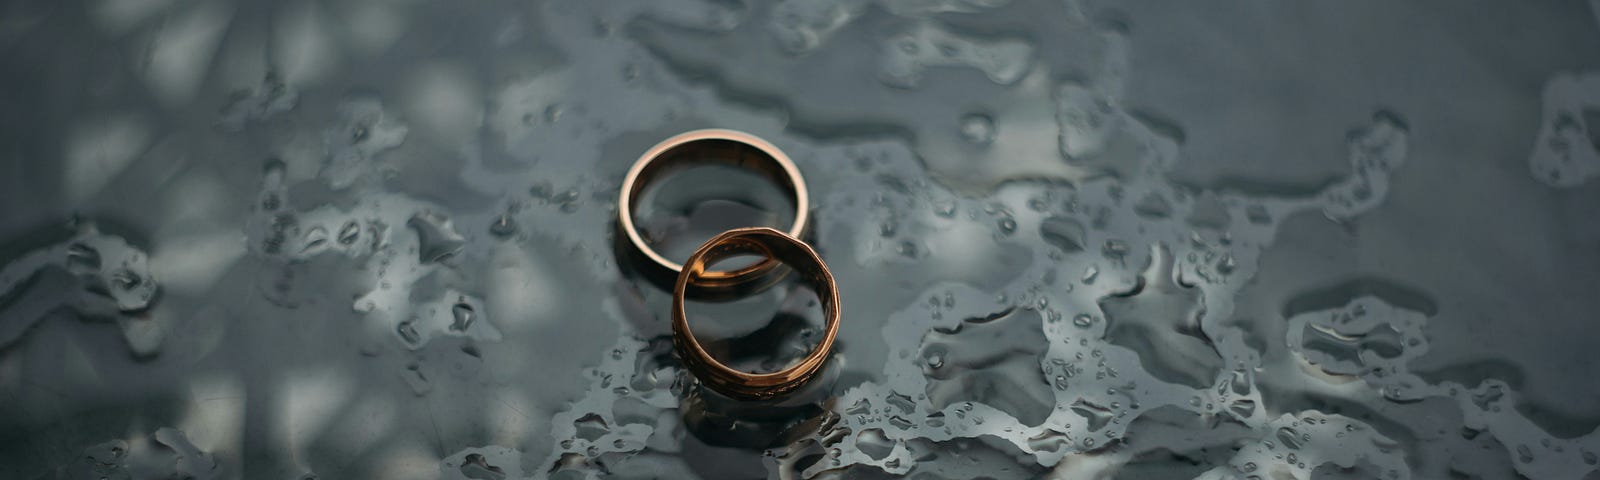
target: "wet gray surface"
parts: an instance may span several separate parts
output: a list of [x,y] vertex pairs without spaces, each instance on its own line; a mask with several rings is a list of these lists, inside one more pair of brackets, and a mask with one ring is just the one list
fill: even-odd
[[[1598,478],[1600,337],[1600,4],[1579,2],[1225,2],[910,0],[546,2],[77,0],[5,2],[0,16],[0,478],[880,478]],[[622,174],[645,148],[675,133],[708,126],[749,131],[782,147],[804,171],[815,206],[812,240],[838,279],[844,313],[838,345],[824,375],[793,398],[759,404],[733,402],[702,390],[671,355],[667,295],[613,252],[615,199]],[[678,259],[722,227],[786,224],[792,217],[772,188],[738,172],[694,171],[668,179],[649,198],[640,223]],[[691,305],[696,332],[724,359],[753,370],[777,369],[813,344],[821,320],[803,286],[786,285],[735,303]]]

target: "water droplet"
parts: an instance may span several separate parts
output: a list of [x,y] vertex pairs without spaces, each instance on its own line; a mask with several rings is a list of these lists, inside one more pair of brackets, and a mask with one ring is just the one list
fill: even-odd
[[874,460],[880,460],[888,456],[892,451],[894,447],[894,442],[886,437],[882,429],[873,428],[863,430],[857,434],[856,443],[857,450]]
[[864,415],[871,412],[871,405],[867,399],[859,399],[843,412],[848,415]]
[[1246,372],[1242,370],[1235,370],[1231,372],[1228,384],[1235,395],[1244,396],[1249,394],[1252,387]]
[[460,252],[464,247],[466,242],[465,238],[451,228],[447,217],[431,211],[423,211],[412,216],[408,221],[407,225],[417,231],[419,242],[418,251],[420,262],[428,263],[446,260]]
[[472,324],[475,319],[474,308],[462,299],[452,306],[453,321],[450,327],[451,330],[462,332],[467,330]]
[[515,233],[517,229],[516,225],[509,214],[501,214],[494,219],[490,225],[489,232],[494,236],[503,238],[511,235]]
[[1294,430],[1289,427],[1278,427],[1278,442],[1283,443],[1284,448],[1290,448],[1290,450],[1298,450],[1300,444],[1299,441],[1298,432],[1294,432]]
[[127,442],[120,440],[112,440],[87,448],[84,452],[84,460],[90,463],[95,470],[105,473],[120,467],[128,450]]
[[416,345],[420,343],[421,337],[415,326],[415,319],[409,319],[399,323],[396,328],[397,333],[407,344]]
[[1103,406],[1091,402],[1085,399],[1080,398],[1074,403],[1070,407],[1072,411],[1085,419],[1088,423],[1088,427],[1089,431],[1099,431],[1112,421],[1113,414],[1111,410]]
[[1151,192],[1137,202],[1134,206],[1135,213],[1143,217],[1157,219],[1165,218],[1171,215],[1173,209],[1170,202],[1164,196],[1157,192]]
[[552,198],[552,202],[560,206],[560,210],[564,213],[573,213],[580,209],[582,205],[581,197],[577,189],[573,188],[561,193]]
[[918,254],[918,247],[913,243],[909,241],[903,241],[898,245],[897,252],[901,255],[908,258],[916,258]]
[[1256,405],[1255,401],[1248,399],[1238,399],[1228,405],[1229,410],[1235,415],[1240,418],[1247,419],[1252,417],[1256,409]]
[[327,244],[328,236],[327,230],[320,226],[314,226],[305,233],[303,241],[304,245],[301,250],[301,253],[311,253],[319,250]]
[[133,290],[141,285],[143,281],[138,274],[126,269],[122,269],[113,274],[112,278],[114,287],[120,290],[125,291]]
[[897,47],[904,53],[908,55],[917,55],[920,51],[920,47],[914,38],[903,38],[897,42]]
[[1087,232],[1084,226],[1076,220],[1065,217],[1052,216],[1042,221],[1040,225],[1040,234],[1046,242],[1066,253],[1075,253],[1083,250],[1084,238]]
[[1129,251],[1129,247],[1127,243],[1120,240],[1112,239],[1105,242],[1102,248],[1102,252],[1106,257],[1114,259],[1120,259],[1126,256]]
[[604,435],[609,431],[609,427],[607,423],[600,415],[593,413],[589,413],[574,421],[577,438],[592,442],[598,439]]
[[485,456],[481,454],[474,453],[466,455],[462,464],[459,468],[460,472],[467,478],[476,479],[501,479],[505,478],[505,473],[500,467],[489,464]]
[[996,131],[993,119],[988,115],[980,113],[971,113],[960,117],[960,131],[963,138],[970,143],[982,145],[991,143],[995,137]]
[[1013,234],[1017,227],[1017,222],[1012,218],[1007,216],[1000,219],[997,223],[1001,233],[1007,235]]
[[360,231],[359,225],[353,220],[346,222],[339,231],[337,241],[341,244],[346,246],[353,245],[359,237]]
[[1093,325],[1094,318],[1087,314],[1079,314],[1073,317],[1073,324],[1080,328],[1087,328]]
[[100,269],[102,260],[99,251],[81,243],[72,243],[67,250],[67,262],[69,269],[79,273],[87,273],[96,272]]

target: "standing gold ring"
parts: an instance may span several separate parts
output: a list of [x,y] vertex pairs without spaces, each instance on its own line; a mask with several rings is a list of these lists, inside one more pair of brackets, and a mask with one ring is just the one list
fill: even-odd
[[[774,145],[748,133],[723,129],[706,129],[687,132],[667,139],[648,149],[630,169],[624,179],[618,203],[618,220],[620,228],[635,252],[643,256],[647,267],[644,274],[664,284],[683,271],[683,266],[666,258],[647,244],[635,225],[633,213],[645,187],[669,172],[693,166],[713,164],[731,165],[752,170],[771,180],[791,199],[796,209],[793,223],[787,232],[790,237],[803,237],[808,226],[809,200],[803,177],[792,161]],[[773,283],[782,275],[775,260],[767,258],[751,265],[729,271],[707,271],[697,277],[688,293],[693,297],[698,298],[738,291],[745,292],[762,289]]]
[[[818,254],[807,244],[792,236],[771,228],[755,227],[728,230],[707,241],[690,256],[675,283],[673,299],[672,324],[674,347],[680,359],[701,382],[721,394],[738,399],[770,399],[793,391],[807,383],[822,367],[830,354],[838,329],[840,310],[837,286],[833,276]],[[777,372],[756,374],[736,370],[714,359],[700,344],[689,329],[684,305],[686,288],[708,273],[707,265],[734,256],[759,254],[775,264],[781,263],[790,267],[815,290],[824,314],[824,332],[818,344],[796,364]]]

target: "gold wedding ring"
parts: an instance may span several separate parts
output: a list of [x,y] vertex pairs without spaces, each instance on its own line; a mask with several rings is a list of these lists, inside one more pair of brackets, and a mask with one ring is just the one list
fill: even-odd
[[[647,186],[670,172],[694,166],[718,164],[747,168],[771,180],[791,199],[795,208],[794,222],[787,231],[788,237],[803,238],[808,226],[809,199],[803,178],[791,160],[774,145],[748,133],[723,129],[706,129],[687,132],[667,139],[648,149],[629,170],[622,184],[618,206],[619,228],[635,252],[642,256],[643,273],[659,284],[668,285],[674,277],[682,278],[683,265],[668,259],[648,245],[634,222],[633,215],[642,193]],[[771,257],[745,267],[724,271],[706,271],[696,275],[696,280],[689,285],[688,295],[693,298],[734,295],[762,289],[774,283],[785,273]]]
[[[680,359],[701,382],[715,391],[731,398],[749,400],[771,399],[798,389],[820,371],[828,358],[837,333],[840,316],[839,297],[834,277],[818,254],[807,244],[791,235],[771,228],[755,227],[728,230],[707,241],[690,256],[676,279],[673,295],[672,326],[674,347]],[[824,314],[824,333],[816,346],[796,364],[777,372],[756,374],[736,370],[716,360],[701,345],[690,330],[685,310],[686,288],[715,273],[707,270],[708,266],[729,257],[752,254],[764,256],[763,264],[771,264],[775,269],[780,263],[791,268],[814,289]]]

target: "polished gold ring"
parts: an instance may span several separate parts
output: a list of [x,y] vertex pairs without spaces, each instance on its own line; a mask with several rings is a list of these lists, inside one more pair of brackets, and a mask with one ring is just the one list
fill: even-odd
[[[643,256],[644,273],[665,286],[675,277],[681,278],[683,266],[666,258],[647,244],[635,224],[633,214],[644,188],[669,172],[693,166],[713,164],[731,165],[752,170],[771,180],[789,197],[795,207],[794,221],[787,232],[790,237],[803,237],[808,226],[809,200],[803,177],[792,161],[774,145],[748,133],[723,129],[707,129],[687,132],[667,139],[648,149],[629,170],[623,182],[618,203],[618,223],[633,251]],[[689,295],[695,299],[735,291],[747,292],[760,289],[775,282],[782,274],[775,260],[768,258],[746,267],[725,271],[706,271],[690,286]]]
[[[715,391],[731,398],[751,400],[771,399],[792,392],[807,383],[822,367],[828,358],[838,330],[840,311],[838,292],[834,277],[818,254],[808,245],[795,237],[771,228],[754,227],[728,230],[707,241],[690,256],[675,283],[673,299],[672,324],[674,348],[681,361],[705,385]],[[706,266],[737,255],[762,255],[776,266],[780,263],[791,268],[814,289],[824,314],[824,333],[816,346],[796,364],[777,372],[756,374],[736,370],[714,359],[701,345],[689,329],[685,308],[685,295],[687,287],[709,273]]]

